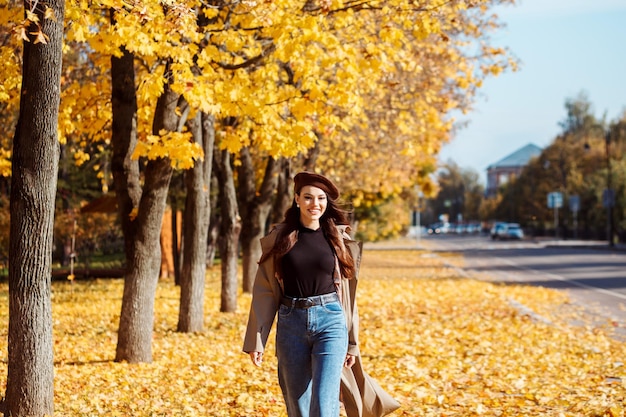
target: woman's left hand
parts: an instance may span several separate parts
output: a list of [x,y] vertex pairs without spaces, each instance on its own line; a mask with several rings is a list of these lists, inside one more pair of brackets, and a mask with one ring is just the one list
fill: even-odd
[[355,362],[355,356],[353,355],[347,354],[346,357],[344,364],[345,367],[349,368],[353,366]]

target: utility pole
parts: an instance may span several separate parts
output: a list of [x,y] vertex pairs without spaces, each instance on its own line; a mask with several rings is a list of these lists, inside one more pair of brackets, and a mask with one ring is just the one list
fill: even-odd
[[614,246],[613,231],[613,219],[614,193],[612,189],[612,169],[610,149],[611,143],[611,132],[609,130],[605,132],[605,149],[607,168],[607,189],[603,199],[607,209],[607,232],[608,244],[612,247]]

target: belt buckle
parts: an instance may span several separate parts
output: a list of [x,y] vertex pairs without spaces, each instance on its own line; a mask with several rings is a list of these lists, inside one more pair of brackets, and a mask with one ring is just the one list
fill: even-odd
[[314,306],[315,305],[314,300],[308,298],[304,300],[305,308],[309,308]]

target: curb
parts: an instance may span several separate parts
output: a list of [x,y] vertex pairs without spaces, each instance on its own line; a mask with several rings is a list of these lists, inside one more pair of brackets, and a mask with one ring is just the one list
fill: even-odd
[[626,251],[626,244],[622,243],[618,243],[611,246],[606,241],[595,241],[573,240],[552,240],[530,239],[531,242],[546,247],[573,248],[605,250],[622,251]]

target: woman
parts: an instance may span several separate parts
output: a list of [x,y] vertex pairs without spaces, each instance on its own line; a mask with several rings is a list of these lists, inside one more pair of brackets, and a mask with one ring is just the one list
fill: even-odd
[[[248,353],[256,367],[261,365],[265,345],[275,317],[278,312],[276,339],[279,383],[286,403],[288,417],[339,417],[340,384],[348,416],[382,416],[397,408],[397,404],[369,378],[359,365],[357,339],[358,319],[354,299],[360,254],[360,245],[349,238],[346,213],[337,206],[339,190],[327,177],[309,172],[299,172],[294,179],[294,202],[287,211],[283,222],[272,229],[268,235],[261,239],[262,253],[253,289],[253,296],[243,350]],[[356,375],[349,372],[356,362]]]

